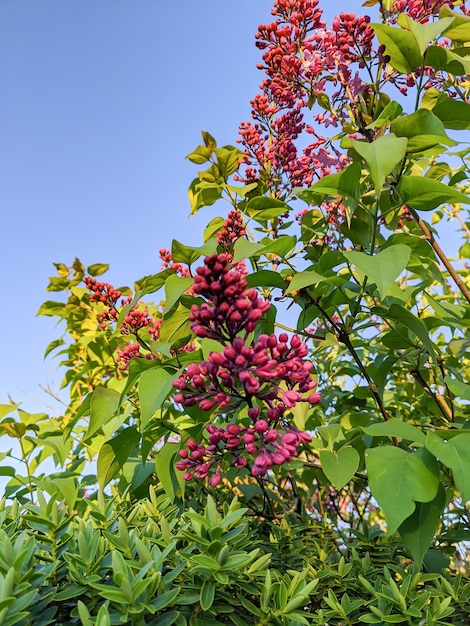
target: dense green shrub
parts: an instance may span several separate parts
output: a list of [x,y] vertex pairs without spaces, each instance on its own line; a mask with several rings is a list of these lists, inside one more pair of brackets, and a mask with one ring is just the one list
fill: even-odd
[[93,625],[121,624],[167,626],[174,625],[209,626],[218,624],[296,626],[300,624],[349,625],[361,623],[436,624],[467,624],[470,617],[470,581],[461,575],[451,576],[437,572],[419,573],[395,543],[369,531],[356,538],[355,545],[337,547],[331,529],[316,522],[262,521],[248,515],[237,499],[218,508],[210,496],[204,509],[189,501],[184,512],[152,489],[149,497],[134,503],[119,497],[85,501],[81,513],[69,513],[65,507],[52,500],[46,501],[39,492],[38,504],[3,506],[0,515],[0,622],[2,626]]

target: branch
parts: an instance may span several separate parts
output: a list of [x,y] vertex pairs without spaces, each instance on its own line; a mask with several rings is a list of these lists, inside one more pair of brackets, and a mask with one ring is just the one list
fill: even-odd
[[416,210],[408,206],[408,209],[424,235],[424,239],[430,244],[434,251],[449,273],[460,291],[470,305],[470,291],[450,263],[447,257],[435,239],[433,234],[429,229],[425,222],[421,219]]

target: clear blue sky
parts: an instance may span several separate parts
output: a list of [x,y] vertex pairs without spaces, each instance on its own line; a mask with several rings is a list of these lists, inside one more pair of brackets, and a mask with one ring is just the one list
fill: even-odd
[[[112,264],[108,280],[122,286],[159,269],[158,248],[169,247],[174,236],[187,244],[202,244],[202,228],[214,214],[225,214],[225,206],[188,221],[187,187],[198,169],[183,158],[200,141],[200,130],[209,130],[221,145],[235,142],[240,121],[249,118],[249,101],[257,92],[262,75],[255,67],[261,56],[253,43],[258,24],[270,21],[271,0],[181,0],[176,4],[156,0],[2,0],[0,4],[0,216],[1,222],[0,277],[3,293],[0,320],[1,364],[0,403],[6,402],[8,393],[27,410],[40,411],[47,398],[38,385],[61,384],[54,360],[43,361],[44,348],[57,334],[50,319],[34,316],[41,303],[55,294],[46,294],[47,276],[54,274],[53,262],[71,263],[76,255],[87,265],[100,261]],[[329,20],[339,5],[329,0],[322,1]],[[360,12],[362,1],[348,0],[345,10]]]

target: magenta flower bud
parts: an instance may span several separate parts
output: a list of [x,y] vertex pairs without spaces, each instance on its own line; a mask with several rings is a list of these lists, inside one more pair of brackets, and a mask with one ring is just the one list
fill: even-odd
[[210,468],[208,463],[205,463],[201,465],[196,469],[196,474],[198,478],[202,479],[207,477]]
[[286,407],[291,408],[295,406],[296,402],[300,400],[301,398],[299,392],[291,390],[287,391],[282,394],[283,402],[284,403]]
[[249,443],[245,445],[245,450],[250,454],[255,454],[257,451],[258,453],[258,446],[257,446],[253,443]]
[[256,431],[260,434],[264,433],[268,430],[269,426],[268,422],[263,419],[257,420],[254,426]]
[[177,461],[175,465],[177,469],[181,471],[185,471],[187,468],[187,463],[184,461]]
[[251,472],[253,476],[257,477],[258,476],[260,477],[265,475],[267,471],[267,469],[266,467],[262,467],[257,465],[253,465]]
[[227,439],[227,448],[231,450],[234,450],[238,448],[240,444],[241,440],[239,437],[231,437]]
[[279,435],[278,431],[274,429],[270,429],[265,435],[265,441],[268,443],[272,443],[276,441],[277,441]]
[[198,461],[202,459],[203,458],[205,453],[205,450],[201,445],[198,449],[192,452],[191,459],[194,460]]
[[209,482],[210,486],[216,488],[221,481],[221,477],[219,473],[215,473],[210,479]]
[[186,481],[188,481],[192,479],[193,477],[193,473],[191,472],[185,472],[183,475],[183,479]]
[[223,354],[215,352],[211,352],[208,357],[210,362],[214,363],[216,365],[223,366],[226,360]]
[[277,452],[273,454],[272,457],[273,464],[278,465],[280,465],[284,463],[285,462],[285,458],[284,455],[279,452]]
[[310,394],[308,398],[308,402],[311,404],[316,404],[320,403],[322,398],[321,393],[317,392],[313,392],[315,393]]
[[298,442],[298,435],[291,431],[283,435],[281,438],[284,445],[292,445],[296,446]]
[[181,449],[178,453],[181,458],[184,459],[188,458],[188,451],[185,449]]
[[242,440],[243,440],[245,444],[250,444],[254,442],[255,440],[255,435],[251,431],[247,432],[242,436]]
[[232,435],[236,436],[238,435],[240,431],[240,427],[236,424],[229,424],[226,429],[227,432]]
[[215,402],[209,399],[204,399],[199,402],[199,406],[202,410],[206,411],[210,410],[215,406]]
[[250,408],[248,411],[248,417],[254,421],[257,419],[260,413],[260,409],[257,407],[253,408]]
[[240,469],[246,466],[247,464],[247,460],[243,456],[239,455],[235,457],[232,463],[232,465],[233,465]]
[[197,442],[193,439],[192,438],[188,440],[186,444],[189,450],[193,451],[197,449],[198,447],[198,446]]

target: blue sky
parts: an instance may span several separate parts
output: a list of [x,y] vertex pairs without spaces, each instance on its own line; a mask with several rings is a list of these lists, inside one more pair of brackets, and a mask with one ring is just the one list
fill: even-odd
[[[188,244],[202,244],[202,228],[214,214],[224,214],[225,206],[188,220],[187,187],[198,169],[184,158],[200,141],[200,130],[209,130],[221,144],[235,143],[239,121],[249,119],[249,101],[257,92],[262,75],[255,67],[261,56],[253,42],[258,23],[270,21],[271,0],[207,0],[170,3],[155,0],[2,0],[0,7],[0,217],[1,221],[0,280],[3,290],[0,325],[1,356],[0,403],[6,402],[8,393],[27,410],[38,411],[48,399],[38,385],[61,384],[54,360],[43,361],[44,348],[58,333],[50,319],[34,316],[41,303],[52,295],[45,292],[48,276],[54,274],[53,262],[71,263],[76,255],[87,265],[103,261],[112,264],[108,280],[116,285],[131,284],[141,276],[159,271],[158,248],[169,247],[174,237]],[[327,18],[332,18],[336,3],[324,0]],[[360,12],[361,1],[348,0],[347,10]]]

